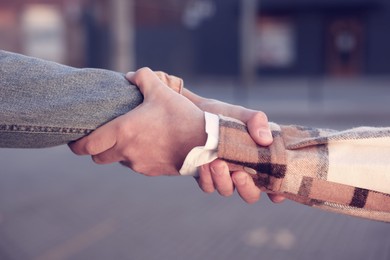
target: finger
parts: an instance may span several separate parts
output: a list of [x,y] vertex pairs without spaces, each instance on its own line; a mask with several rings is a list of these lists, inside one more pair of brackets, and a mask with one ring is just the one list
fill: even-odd
[[205,164],[207,165],[202,165],[199,169],[199,177],[197,180],[199,187],[206,193],[213,193],[215,190],[213,181],[211,175],[209,164]]
[[268,194],[269,199],[273,202],[276,203],[280,203],[284,202],[286,198],[283,196],[275,194]]
[[272,134],[269,125],[267,116],[262,112],[257,112],[248,120],[247,124],[249,132],[251,136],[257,144],[265,146],[267,146],[271,144],[273,140]]
[[237,171],[232,174],[232,178],[237,191],[242,199],[248,204],[252,204],[258,201],[260,198],[261,191],[260,190],[254,183],[253,179],[252,178],[248,176],[248,174],[242,171]]
[[229,169],[226,163],[226,162],[218,159],[210,163],[211,174],[214,185],[219,194],[226,197],[232,195],[234,191],[234,187],[233,182],[230,175]]
[[143,69],[139,69],[136,73],[131,72],[127,74],[126,73],[126,77],[130,82],[138,87],[143,95],[147,98],[152,90],[155,90],[162,85],[162,82],[154,72],[148,68],[141,68]]
[[135,126],[128,123],[137,122],[137,108],[125,114],[100,127],[90,135],[90,141],[89,148],[95,152],[90,153],[94,162],[98,164],[107,164],[122,161],[129,161],[128,155],[132,153],[131,149],[134,139]]
[[124,157],[123,157],[121,152],[118,149],[116,145],[113,146],[113,147],[99,154],[95,155],[92,156],[92,159],[95,163],[100,164],[109,164],[124,161]]
[[132,169],[132,167],[133,167],[131,162],[129,161],[119,161],[121,162],[119,163],[125,167]]
[[94,131],[89,135],[73,143],[69,144],[69,146],[73,153],[80,155],[96,155],[101,153],[111,148],[115,145],[116,141],[116,131],[113,130],[116,128],[116,118],[114,120],[100,127]]
[[133,78],[136,72],[132,71],[129,71],[131,72],[128,72],[125,74],[125,78],[131,83],[133,83],[129,80],[132,78]]

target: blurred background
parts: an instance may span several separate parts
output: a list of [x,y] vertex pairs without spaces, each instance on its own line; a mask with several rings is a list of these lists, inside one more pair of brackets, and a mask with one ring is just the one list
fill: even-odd
[[[243,73],[244,65],[255,71],[256,75],[325,76],[352,76],[381,75],[390,73],[389,58],[390,36],[387,31],[390,20],[390,3],[385,0],[330,0],[326,1],[290,0],[161,0],[111,0],[15,0],[13,1],[0,1],[1,18],[0,23],[1,47],[8,50],[42,57],[75,66],[99,67],[122,70],[147,66],[186,76],[223,76],[236,77]],[[125,59],[127,67],[121,69],[121,59]]]
[[[363,125],[390,126],[390,2],[386,0],[83,0],[0,0],[0,49],[43,58],[77,67],[97,67],[124,72],[146,66],[183,77],[188,88],[201,95],[264,111],[272,121],[284,124],[298,124],[339,129]],[[390,225],[329,213],[288,202],[278,205],[271,204],[265,197],[255,205],[245,205],[236,194],[229,198],[203,194],[191,178],[145,178],[117,165],[96,166],[89,159],[75,156],[65,147],[36,150],[0,149],[0,259],[273,259],[390,259]]]

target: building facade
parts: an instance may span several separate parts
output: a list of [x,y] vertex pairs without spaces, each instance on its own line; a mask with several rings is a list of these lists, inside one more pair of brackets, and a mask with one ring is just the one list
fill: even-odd
[[390,36],[387,32],[390,24],[390,2],[385,0],[345,0],[341,1],[331,0],[319,0],[315,1],[301,0],[288,1],[284,0],[275,1],[269,0],[263,0],[259,12],[259,44],[263,49],[259,50],[258,72],[263,73],[302,75],[352,76],[365,75],[390,74],[390,65],[388,61],[390,57]]
[[[390,74],[390,35],[387,30],[390,23],[390,2],[386,0],[273,0],[259,0],[258,7],[255,11],[257,17],[254,41],[255,50],[253,51],[256,72],[261,75],[332,76],[344,76],[385,75]],[[215,75],[238,76],[240,72],[240,15],[241,1],[229,0],[198,0],[183,7],[181,23],[166,23],[163,31],[158,24],[137,27],[138,44],[137,49],[138,64],[158,67],[179,73],[189,72],[198,75]],[[202,3],[206,5],[198,14],[194,2]],[[165,60],[170,60],[174,63],[166,64]],[[186,12],[190,17],[186,23]],[[191,23],[191,13],[195,18]]]
[[[387,30],[390,23],[390,0],[258,0],[258,7],[254,11],[256,18],[253,33],[253,50],[254,68],[259,75],[336,76],[384,75],[390,74],[390,35]],[[163,70],[183,76],[240,76],[240,71],[242,35],[240,29],[242,1],[232,0],[132,0],[132,8],[128,10],[132,20],[128,28],[134,30],[134,45],[130,46],[136,67],[148,66],[157,70]],[[112,68],[112,51],[116,49],[114,15],[112,4],[123,0],[0,0],[0,48],[50,59],[76,66]]]

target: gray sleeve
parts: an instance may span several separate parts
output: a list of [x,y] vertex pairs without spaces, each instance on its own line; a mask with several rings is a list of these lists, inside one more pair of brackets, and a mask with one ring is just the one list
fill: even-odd
[[55,63],[0,50],[0,147],[27,148],[39,148],[64,144],[82,137],[89,133],[101,125],[131,110],[141,103],[143,98],[138,89],[130,84],[121,73],[98,69],[77,69]]

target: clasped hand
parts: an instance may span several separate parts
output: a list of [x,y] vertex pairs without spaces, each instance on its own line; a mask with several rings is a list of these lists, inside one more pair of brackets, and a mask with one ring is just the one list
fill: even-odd
[[[125,76],[130,82],[138,87],[144,96],[144,102],[133,110],[109,122],[82,139],[69,145],[74,153],[80,155],[91,155],[94,162],[101,164],[119,162],[135,171],[148,176],[177,175],[188,153],[195,147],[204,145],[207,138],[205,131],[204,111],[236,118],[246,123],[252,138],[260,145],[266,146],[272,144],[272,136],[268,126],[268,120],[264,113],[225,103],[215,100],[205,99],[185,89],[181,95],[170,89],[150,69],[144,68],[134,73],[129,73]],[[251,177],[246,173],[241,171],[230,173],[227,164],[223,161],[217,159],[209,164],[200,167],[199,172],[198,184],[204,192],[211,193],[216,189],[222,196],[231,196],[235,188],[246,203],[255,203],[260,197],[260,189],[256,187]],[[280,196],[269,195],[272,201],[279,202],[284,198]]]

